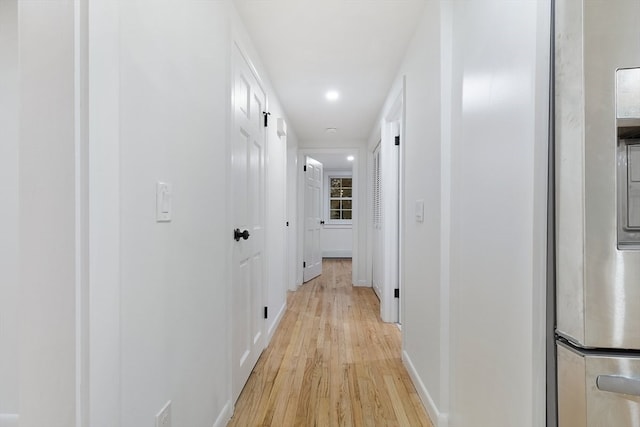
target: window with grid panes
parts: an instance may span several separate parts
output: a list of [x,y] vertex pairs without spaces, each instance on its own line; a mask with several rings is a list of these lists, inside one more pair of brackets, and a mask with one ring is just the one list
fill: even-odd
[[350,222],[352,219],[352,177],[333,177],[329,176],[329,217],[330,221],[346,221]]

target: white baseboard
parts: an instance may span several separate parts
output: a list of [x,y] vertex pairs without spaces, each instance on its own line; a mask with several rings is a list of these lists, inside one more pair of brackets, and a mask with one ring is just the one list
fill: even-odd
[[216,420],[213,425],[213,427],[225,427],[231,418],[232,414],[232,408],[231,401],[227,401],[227,402],[218,416]]
[[322,256],[324,258],[352,258],[352,250],[326,250],[328,251],[323,251]]
[[278,326],[283,316],[286,311],[287,306],[286,301],[285,302],[280,309],[276,315],[276,316],[273,322],[269,328],[267,332],[267,344],[270,342],[273,335],[277,329]]
[[358,280],[355,284],[354,282],[354,286],[365,287],[371,287],[370,283],[369,283],[365,280]]
[[431,420],[434,424],[434,427],[448,427],[448,413],[441,413],[436,406],[427,389],[417,372],[407,352],[403,350],[402,354],[402,358],[406,368],[422,402]]
[[19,423],[19,416],[16,414],[0,414],[0,427],[18,427]]

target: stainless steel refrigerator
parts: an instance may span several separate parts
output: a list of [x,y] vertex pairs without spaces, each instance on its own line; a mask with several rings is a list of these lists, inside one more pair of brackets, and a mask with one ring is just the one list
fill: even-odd
[[555,0],[555,9],[555,98],[556,310],[558,413],[558,427],[640,427],[640,0]]

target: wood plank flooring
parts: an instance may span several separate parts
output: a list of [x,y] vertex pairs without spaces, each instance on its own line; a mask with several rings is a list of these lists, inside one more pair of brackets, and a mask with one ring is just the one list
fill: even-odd
[[301,286],[299,290],[288,294],[288,308],[270,344],[261,356],[236,404],[235,414],[227,426],[321,427],[334,426],[432,426],[401,360],[401,333],[395,325],[382,323],[379,317],[379,302],[371,288],[360,288],[351,286],[351,260],[324,260],[322,276]]

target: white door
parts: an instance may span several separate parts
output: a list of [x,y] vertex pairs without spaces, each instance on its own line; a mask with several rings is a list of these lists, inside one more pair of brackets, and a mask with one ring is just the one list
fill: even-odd
[[383,151],[382,156],[384,160],[382,185],[383,221],[384,275],[385,288],[384,320],[388,322],[400,322],[399,308],[400,304],[400,279],[399,238],[400,210],[399,165],[399,145],[395,144],[396,138],[400,138],[400,128],[398,122],[387,123],[387,138],[383,140]]
[[238,48],[234,47],[233,125],[232,132],[232,172],[233,234],[233,247],[232,288],[232,392],[235,403],[264,347],[264,322],[263,309],[265,276],[264,271],[264,222],[265,198],[264,163],[265,129],[263,125],[263,112],[266,108],[266,95],[252,69]]
[[306,157],[306,162],[304,168],[304,175],[305,189],[304,194],[305,216],[303,281],[306,282],[318,276],[322,273],[322,260],[320,236],[322,208],[322,185],[323,167],[321,163],[310,157]]
[[380,299],[380,309],[381,319],[385,322],[401,322],[400,310],[402,294],[401,283],[401,250],[400,242],[402,225],[401,196],[403,188],[400,151],[402,146],[401,136],[403,131],[404,113],[403,89],[398,94],[396,100],[381,122],[381,141],[374,151],[374,180],[373,184],[374,196],[373,240],[372,257],[372,274],[373,286]]
[[381,180],[381,166],[380,143],[373,152],[373,180],[372,184],[373,188],[373,234],[372,249],[373,253],[372,272],[372,281],[373,287],[379,299],[383,297],[382,293],[383,273],[383,250],[382,215],[381,189],[382,185]]
[[385,322],[399,322],[400,281],[399,260],[399,175],[398,171],[399,147],[395,142],[396,138],[399,134],[399,126],[397,122],[384,121],[382,125],[382,136],[379,151],[376,155],[378,172],[378,202],[380,206],[380,211],[377,225],[374,218],[373,253],[373,285],[380,298],[381,319]]

